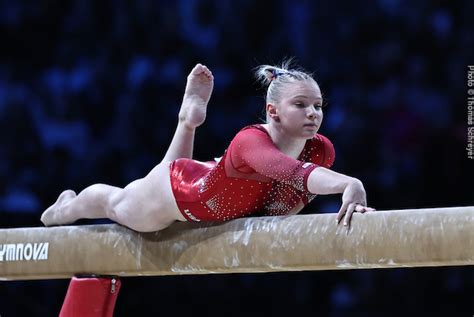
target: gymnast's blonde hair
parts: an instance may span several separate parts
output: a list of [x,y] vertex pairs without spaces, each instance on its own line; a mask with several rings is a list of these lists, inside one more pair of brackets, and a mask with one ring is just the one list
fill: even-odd
[[297,81],[304,81],[308,80],[314,82],[319,87],[316,81],[313,77],[313,75],[307,72],[300,67],[292,67],[293,62],[291,58],[282,62],[280,66],[265,65],[261,65],[255,68],[255,76],[257,80],[266,91],[266,103],[278,103],[281,99],[281,95],[285,85]]

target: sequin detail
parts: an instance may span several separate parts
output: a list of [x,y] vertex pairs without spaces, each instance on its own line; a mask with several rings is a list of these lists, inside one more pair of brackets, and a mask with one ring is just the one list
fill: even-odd
[[220,160],[208,162],[200,162],[188,159],[179,159],[171,163],[170,173],[172,188],[179,208],[182,212],[184,217],[190,221],[225,221],[240,217],[247,216],[255,213],[269,215],[286,215],[301,202],[308,204],[315,196],[307,191],[305,182],[311,171],[318,166],[331,167],[334,156],[334,150],[331,143],[325,137],[318,135],[307,142],[298,160],[285,155],[276,148],[266,130],[258,124],[244,128],[236,136]]

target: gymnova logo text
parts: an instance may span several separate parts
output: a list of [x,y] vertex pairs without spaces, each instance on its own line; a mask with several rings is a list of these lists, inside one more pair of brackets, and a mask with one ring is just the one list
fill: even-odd
[[7,261],[28,261],[35,260],[33,261],[42,260],[47,260],[48,258],[49,242],[39,243],[28,243],[6,244],[0,244],[0,262]]

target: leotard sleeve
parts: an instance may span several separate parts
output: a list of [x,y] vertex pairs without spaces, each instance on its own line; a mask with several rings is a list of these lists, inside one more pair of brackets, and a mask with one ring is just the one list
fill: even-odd
[[331,141],[326,137],[318,133],[311,141],[311,148],[312,150],[310,154],[310,161],[318,165],[322,166],[326,168],[331,168],[334,163],[335,159],[335,150],[333,145]]
[[309,175],[318,165],[311,162],[303,162],[290,157],[279,150],[273,142],[267,133],[258,129],[244,129],[239,132],[233,140],[229,149],[232,166],[239,171],[247,170],[249,168],[258,173],[270,178],[292,186],[298,190],[307,191],[307,179]]

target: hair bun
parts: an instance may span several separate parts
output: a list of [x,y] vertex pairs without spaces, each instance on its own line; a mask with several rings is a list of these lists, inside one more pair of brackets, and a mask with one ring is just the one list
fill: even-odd
[[266,78],[269,82],[273,81],[276,77],[275,74],[275,70],[271,68],[268,68],[264,69],[265,76]]

